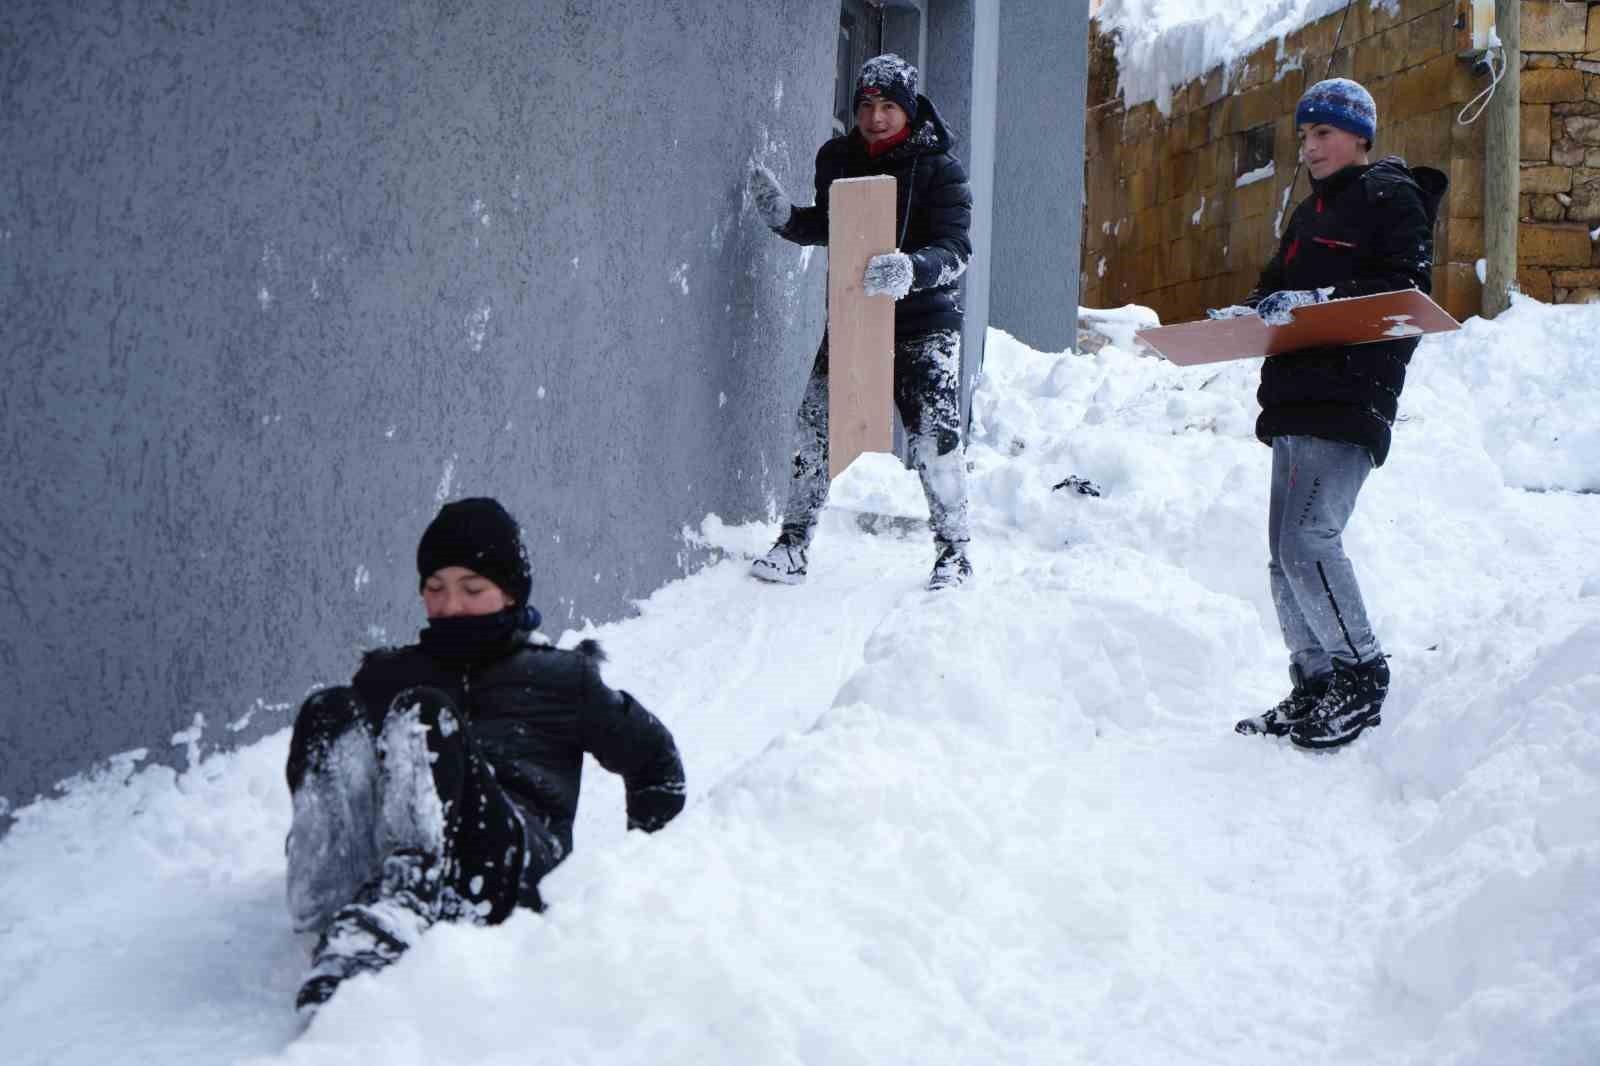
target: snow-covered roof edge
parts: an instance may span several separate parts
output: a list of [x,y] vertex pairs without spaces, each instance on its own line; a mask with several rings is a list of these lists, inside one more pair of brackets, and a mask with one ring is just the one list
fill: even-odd
[[1376,9],[1397,13],[1400,0],[1266,0],[1244,5],[1237,0],[1104,0],[1097,15],[1102,32],[1114,36],[1119,88],[1126,107],[1152,101],[1163,114],[1171,114],[1172,91],[1221,67],[1226,75],[1238,61],[1264,45],[1277,41],[1278,76],[1299,66],[1299,55],[1285,55],[1284,40],[1292,33],[1351,4],[1364,3]]

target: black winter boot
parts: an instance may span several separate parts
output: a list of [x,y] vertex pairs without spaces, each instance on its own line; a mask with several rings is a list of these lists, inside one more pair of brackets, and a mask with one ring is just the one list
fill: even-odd
[[952,544],[944,542],[936,542],[939,550],[927,587],[929,591],[936,591],[948,588],[958,587],[968,581],[973,573],[970,561],[966,553],[966,544]]
[[1322,675],[1307,680],[1299,665],[1291,665],[1289,671],[1293,687],[1291,693],[1275,706],[1264,713],[1241,720],[1235,726],[1236,732],[1243,735],[1259,735],[1280,736],[1287,735],[1293,727],[1305,720],[1327,689],[1331,675]]
[[1349,665],[1337,662],[1328,688],[1303,721],[1290,730],[1290,739],[1296,746],[1315,749],[1336,747],[1353,741],[1364,729],[1381,723],[1380,712],[1389,686],[1390,672],[1384,657],[1380,656],[1368,662]]

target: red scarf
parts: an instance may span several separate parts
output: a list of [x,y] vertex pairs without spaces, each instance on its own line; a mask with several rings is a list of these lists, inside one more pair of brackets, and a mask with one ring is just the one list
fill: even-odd
[[870,158],[876,158],[890,151],[909,139],[912,132],[910,122],[898,133],[878,142],[866,141],[866,147]]

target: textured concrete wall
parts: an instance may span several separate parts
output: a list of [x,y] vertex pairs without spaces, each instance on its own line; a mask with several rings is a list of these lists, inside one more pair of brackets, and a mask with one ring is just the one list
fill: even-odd
[[922,70],[926,71],[926,19],[924,15],[925,0],[890,0],[883,6],[883,50],[900,55]]
[[1075,345],[1084,193],[1084,114],[1089,30],[1086,5],[1058,0],[1003,0],[999,7],[998,50],[1004,58],[997,71],[990,295],[990,323],[1042,351],[1059,351]]
[[999,0],[932,0],[928,10],[925,38],[927,62],[926,91],[958,138],[956,153],[968,170],[974,203],[972,232],[973,258],[963,281],[963,302],[966,312],[962,361],[964,418],[969,414],[971,394],[982,365],[984,339],[989,317],[993,196],[995,165],[995,86],[997,61]]
[[799,189],[829,125],[837,0],[786,0],[779,18],[767,4],[664,0],[629,5],[515,0],[371,0],[296,4],[9,0],[0,7],[0,601],[0,795],[16,805],[104,755],[142,745],[170,759],[172,735],[204,715],[206,744],[244,740],[282,726],[309,687],[349,675],[362,647],[411,637],[420,618],[412,553],[420,529],[446,497],[500,495],[527,525],[546,628],[618,615],[689,561],[679,533],[711,510],[737,518],[764,511],[787,471],[788,431],[821,326],[823,263],[768,235],[742,201],[744,163],[754,151]]

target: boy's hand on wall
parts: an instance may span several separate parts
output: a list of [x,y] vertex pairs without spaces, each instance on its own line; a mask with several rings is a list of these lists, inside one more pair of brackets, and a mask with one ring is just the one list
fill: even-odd
[[1292,322],[1292,313],[1295,308],[1326,302],[1331,292],[1331,288],[1311,290],[1285,290],[1272,293],[1260,300],[1255,310],[1265,323],[1272,326],[1285,326]]
[[758,213],[767,226],[775,231],[781,230],[788,224],[792,210],[792,204],[785,194],[772,172],[759,162],[751,162],[748,180],[748,186]]
[[914,267],[909,255],[899,252],[874,255],[868,262],[863,279],[864,292],[868,295],[887,295],[898,301],[910,292],[914,277]]

